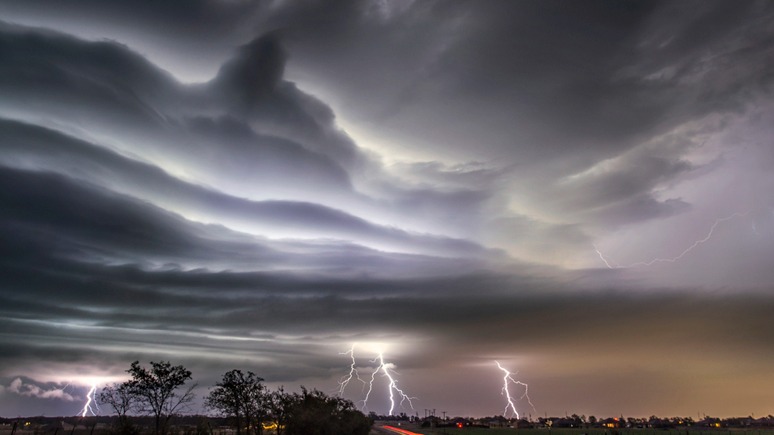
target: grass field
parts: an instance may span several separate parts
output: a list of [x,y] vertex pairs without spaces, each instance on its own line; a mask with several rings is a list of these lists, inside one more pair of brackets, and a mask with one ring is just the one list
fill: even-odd
[[[450,428],[438,428],[432,429],[407,426],[403,428],[425,435],[541,435],[611,435],[611,432],[603,429],[555,429],[551,430],[541,429],[484,428],[466,428],[462,429]],[[643,429],[617,429],[618,435],[774,435],[774,429],[690,429],[683,429],[679,430]]]

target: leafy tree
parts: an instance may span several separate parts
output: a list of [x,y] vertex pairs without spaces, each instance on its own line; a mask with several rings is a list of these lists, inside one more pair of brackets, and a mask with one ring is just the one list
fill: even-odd
[[288,424],[295,401],[294,395],[285,392],[283,387],[279,387],[276,391],[271,392],[268,398],[268,405],[270,417],[272,418],[277,425],[276,431],[276,435],[285,435],[285,429]]
[[328,396],[322,392],[315,390],[310,391],[302,386],[302,392],[293,394],[292,400],[288,401],[290,408],[289,416],[285,430],[286,435],[367,435],[373,423],[365,415],[356,409],[351,401],[341,398]]
[[102,388],[97,398],[99,403],[110,406],[114,410],[118,417],[118,421],[115,429],[118,434],[133,434],[137,432],[128,418],[128,414],[135,408],[135,400],[126,384],[121,384],[116,383]]
[[172,366],[170,362],[150,362],[150,369],[140,366],[139,362],[135,360],[127,371],[132,377],[124,384],[136,402],[140,411],[154,416],[154,434],[165,434],[170,420],[175,414],[185,409],[192,401],[194,397],[192,391],[195,384],[182,391],[178,391],[191,377],[191,372],[181,365]]
[[210,393],[205,400],[205,406],[225,416],[234,418],[237,429],[237,435],[241,435],[241,429],[245,426],[249,431],[252,427],[258,434],[262,433],[263,428],[261,424],[268,414],[269,408],[269,398],[266,389],[262,383],[263,379],[248,371],[247,374],[235,369],[225,373],[222,379]]

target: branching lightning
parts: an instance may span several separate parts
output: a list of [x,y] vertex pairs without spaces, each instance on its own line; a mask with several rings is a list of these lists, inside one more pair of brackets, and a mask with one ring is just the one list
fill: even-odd
[[501,395],[505,395],[507,402],[503,414],[505,417],[508,413],[509,408],[518,420],[520,415],[516,408],[513,397],[511,395],[509,387],[511,383],[519,385],[524,387],[524,392],[521,397],[521,399],[526,398],[531,407],[535,409],[528,394],[528,386],[526,383],[516,380],[508,370],[501,366],[499,362],[495,361],[498,368],[504,373],[503,378],[503,386],[501,391]]
[[377,365],[371,373],[370,380],[367,382],[360,377],[356,365],[354,345],[346,352],[340,353],[343,355],[349,355],[351,359],[350,369],[347,375],[343,376],[339,382],[339,396],[343,395],[345,389],[354,377],[364,384],[366,390],[364,399],[360,401],[362,411],[367,408],[368,401],[374,389],[374,385],[377,375],[381,372],[384,377],[388,379],[388,398],[390,403],[390,407],[388,415],[392,415],[396,405],[397,398],[401,399],[397,404],[402,407],[406,401],[413,410],[414,409],[412,400],[417,398],[408,396],[398,385],[394,371],[395,364],[385,362],[383,352],[379,351],[374,359],[369,361]]
[[401,389],[397,387],[397,382],[389,371],[395,366],[392,364],[385,364],[382,353],[379,353],[378,357],[371,362],[379,361],[379,365],[372,376],[371,385],[372,387],[373,380],[375,373],[381,370],[389,380],[388,388],[390,403],[390,408],[389,415],[393,415],[393,410],[395,406],[394,397],[394,392],[398,393],[401,399],[400,402],[401,407],[406,400],[413,410],[412,398],[405,394]]
[[97,384],[92,384],[90,389],[86,396],[86,403],[85,403],[81,413],[81,417],[86,417],[86,415],[90,413],[90,414],[95,416],[97,415],[94,409],[95,407],[98,411],[99,409],[95,399],[95,395],[97,390]]
[[696,241],[685,249],[678,255],[670,258],[657,258],[647,261],[636,262],[628,265],[619,265],[611,260],[606,259],[604,255],[594,246],[594,248],[599,257],[609,269],[624,268],[629,268],[645,266],[651,266],[657,263],[674,263],[678,261],[694,249],[710,240],[712,237],[716,229],[721,223],[737,218],[746,216],[750,211],[742,213],[738,212],[725,217],[716,219],[705,237]]
[[339,353],[342,355],[349,355],[351,359],[350,369],[348,374],[342,377],[339,382],[339,397],[343,396],[345,389],[351,380],[355,378],[365,385],[367,383],[362,379],[360,377],[356,367],[356,363],[354,351],[355,346],[353,345],[347,352]]

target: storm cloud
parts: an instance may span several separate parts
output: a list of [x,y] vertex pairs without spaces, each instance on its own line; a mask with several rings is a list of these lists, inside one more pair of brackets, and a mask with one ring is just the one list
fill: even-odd
[[[774,229],[774,129],[772,4],[759,1],[642,2],[638,1],[412,2],[221,2],[119,2],[73,1],[64,9],[47,0],[0,3],[0,328],[0,408],[7,414],[75,415],[91,383],[121,380],[130,361],[169,360],[191,368],[203,394],[225,370],[240,368],[256,372],[272,386],[302,384],[334,392],[350,361],[343,353],[355,343],[359,364],[368,369],[374,347],[382,348],[419,408],[444,408],[452,415],[494,415],[503,412],[495,359],[520,372],[539,414],[651,415],[767,413],[771,387]],[[366,409],[386,413],[386,398],[377,393]],[[361,400],[356,387],[344,395]]]

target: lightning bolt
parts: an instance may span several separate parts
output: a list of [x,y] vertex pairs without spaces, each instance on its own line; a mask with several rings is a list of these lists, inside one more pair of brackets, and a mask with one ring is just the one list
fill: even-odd
[[599,257],[605,264],[609,269],[612,269],[618,267],[617,264],[615,267],[611,265],[608,261],[599,250],[596,246],[592,245]]
[[94,399],[94,395],[97,389],[97,385],[93,383],[90,389],[86,396],[86,403],[85,403],[81,413],[81,417],[86,417],[87,414],[90,413],[95,416],[97,415],[92,407],[92,403],[96,409],[99,410],[99,408]]
[[375,375],[380,369],[389,380],[388,386],[390,405],[389,415],[393,415],[393,410],[395,406],[394,397],[394,393],[398,393],[401,399],[400,404],[401,408],[404,402],[408,401],[409,405],[413,408],[412,398],[405,394],[401,389],[397,387],[397,382],[389,371],[395,365],[384,363],[383,354],[379,352],[378,357],[371,361],[374,362],[379,361],[379,365],[373,373],[371,379],[371,384],[369,388],[369,394],[372,386]]
[[511,373],[506,369],[500,365],[499,361],[495,361],[498,368],[504,373],[503,378],[503,387],[501,391],[501,395],[505,395],[507,402],[503,414],[503,416],[507,415],[509,407],[518,420],[520,416],[515,406],[513,398],[510,393],[509,384],[511,383],[523,386],[524,388],[524,392],[520,399],[526,398],[531,407],[535,409],[528,395],[528,385],[513,378]]
[[355,345],[351,345],[353,346],[346,352],[340,353],[342,355],[349,355],[351,359],[350,369],[348,374],[342,377],[339,382],[339,397],[343,396],[345,388],[354,377],[365,385],[367,383],[362,379],[360,377],[356,367],[355,352],[354,354]]
[[374,385],[376,378],[380,373],[388,379],[388,398],[390,403],[390,407],[388,415],[392,415],[396,405],[397,398],[401,398],[397,405],[402,407],[406,401],[412,409],[414,409],[412,400],[417,399],[407,395],[398,385],[394,371],[394,364],[385,362],[383,352],[378,352],[376,357],[370,362],[377,365],[372,372],[368,382],[364,381],[359,375],[357,369],[354,348],[354,344],[349,351],[341,353],[343,355],[349,355],[351,359],[350,369],[347,375],[343,376],[339,383],[339,394],[342,395],[346,387],[354,377],[364,384],[364,389],[367,387],[364,399],[359,402],[362,410],[366,409],[368,401],[374,389]]
[[678,261],[694,249],[710,240],[712,237],[716,229],[721,223],[737,218],[743,217],[751,213],[748,211],[743,213],[738,212],[725,217],[716,219],[710,228],[705,237],[697,240],[692,244],[683,250],[679,255],[668,258],[657,258],[647,261],[636,262],[628,265],[622,266],[619,265],[606,259],[600,251],[594,246],[593,247],[600,258],[609,269],[622,268],[629,268],[645,266],[651,266],[657,263],[674,263]]

